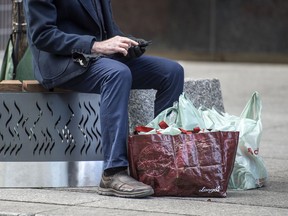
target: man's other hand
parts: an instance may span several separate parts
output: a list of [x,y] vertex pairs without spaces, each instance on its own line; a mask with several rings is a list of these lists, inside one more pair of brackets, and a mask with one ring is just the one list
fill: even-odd
[[94,53],[106,55],[112,55],[110,54],[120,53],[126,56],[128,55],[128,51],[130,47],[134,47],[139,45],[137,42],[127,37],[117,36],[114,37],[103,41],[95,41],[92,47],[92,48],[91,52]]

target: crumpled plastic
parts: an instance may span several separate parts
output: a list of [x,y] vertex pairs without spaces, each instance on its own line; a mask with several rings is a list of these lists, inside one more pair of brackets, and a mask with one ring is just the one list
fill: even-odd
[[[196,108],[190,100],[186,97],[184,93],[179,97],[179,103],[176,103],[172,106],[161,113],[152,121],[147,126],[155,129],[147,133],[150,134],[162,133],[164,134],[177,135],[181,133],[180,128],[187,130],[190,130],[196,127],[200,127],[202,130],[217,131],[240,131],[238,148],[233,171],[230,178],[228,188],[242,190],[264,187],[268,180],[268,173],[266,167],[262,158],[259,154],[260,143],[262,132],[262,124],[261,119],[262,103],[258,92],[254,92],[242,112],[240,116],[231,115],[227,113],[220,112],[213,108],[211,109],[203,107]],[[169,127],[164,129],[159,128],[159,124],[161,121],[165,121]]]

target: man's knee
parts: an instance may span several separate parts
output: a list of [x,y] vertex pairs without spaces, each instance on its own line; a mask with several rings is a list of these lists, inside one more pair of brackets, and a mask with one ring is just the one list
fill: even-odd
[[177,71],[179,77],[184,79],[184,68],[182,67],[183,66],[178,63],[174,63],[176,64],[175,67],[175,71]]
[[121,83],[125,83],[129,85],[131,85],[132,79],[132,77],[130,69],[125,65],[120,65],[122,66],[119,66],[110,71],[110,73],[108,75],[107,80],[111,80],[115,81],[120,84]]
[[168,69],[169,67],[169,77],[174,80],[175,80],[175,79],[180,81],[184,80],[184,68],[177,62],[172,61],[169,66]]

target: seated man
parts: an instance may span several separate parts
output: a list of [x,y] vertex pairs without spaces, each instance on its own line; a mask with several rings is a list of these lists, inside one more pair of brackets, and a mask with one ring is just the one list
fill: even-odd
[[162,58],[142,55],[148,43],[144,40],[125,36],[119,29],[113,20],[110,0],[69,0],[65,1],[41,0],[24,0],[24,9],[27,22],[28,40],[32,54],[35,78],[47,89],[59,87],[86,93],[96,93],[101,95],[100,117],[104,162],[104,170],[99,187],[99,194],[126,197],[145,197],[153,194],[153,189],[149,186],[137,181],[128,175],[127,169],[128,165],[127,154],[128,116],[128,102],[131,89],[153,89],[157,90],[155,102],[155,116],[165,109],[173,105],[183,91],[184,75],[183,68],[176,62]]

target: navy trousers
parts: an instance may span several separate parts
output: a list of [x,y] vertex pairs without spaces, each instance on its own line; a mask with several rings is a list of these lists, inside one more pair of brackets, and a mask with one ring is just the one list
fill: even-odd
[[130,91],[132,89],[153,89],[157,90],[155,102],[155,107],[154,114],[155,116],[165,109],[172,106],[174,102],[178,100],[179,96],[183,91],[184,79],[184,72],[182,66],[176,62],[163,58],[142,55],[141,57],[127,61],[123,61],[107,58],[102,58],[92,63],[88,70],[83,74],[62,85],[61,87],[71,89],[80,92],[93,93],[97,93],[101,95],[100,108],[100,118],[102,142],[104,157],[104,170],[110,168],[128,166],[127,153],[128,117],[128,106]]

